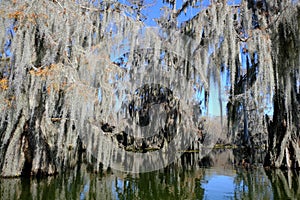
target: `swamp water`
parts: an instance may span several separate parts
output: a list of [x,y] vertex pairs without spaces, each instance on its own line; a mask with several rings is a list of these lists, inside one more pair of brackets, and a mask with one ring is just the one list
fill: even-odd
[[300,176],[298,172],[275,170],[266,170],[262,167],[258,167],[247,169],[236,166],[237,160],[234,156],[233,150],[216,150],[212,152],[207,156],[201,159],[197,157],[198,153],[190,153],[184,154],[180,160],[161,170],[146,173],[136,174],[132,174],[113,170],[102,174],[97,174],[89,172],[88,167],[84,164],[78,165],[75,169],[65,173],[40,179],[34,178],[16,178],[0,179],[0,199],[97,199],[177,199],[254,199],[295,199],[300,198]]

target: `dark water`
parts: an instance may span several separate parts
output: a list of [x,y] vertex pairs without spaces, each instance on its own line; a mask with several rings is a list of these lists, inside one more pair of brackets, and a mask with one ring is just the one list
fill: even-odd
[[267,171],[260,167],[249,169],[237,167],[233,164],[235,161],[231,150],[216,152],[201,160],[197,158],[194,154],[188,154],[182,160],[175,163],[164,169],[152,172],[140,174],[131,174],[114,171],[104,174],[95,174],[87,172],[85,165],[78,166],[75,170],[53,177],[49,177],[41,179],[31,178],[22,178],[0,179],[0,199],[7,199],[102,199],[173,199],[177,200],[186,199],[289,199],[300,199],[300,177],[298,172],[275,170],[269,170]]

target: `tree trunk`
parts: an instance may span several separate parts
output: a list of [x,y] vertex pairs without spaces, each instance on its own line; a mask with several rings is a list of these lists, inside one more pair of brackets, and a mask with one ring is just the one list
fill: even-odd
[[273,120],[269,122],[269,148],[268,154],[265,160],[265,165],[274,167],[299,168],[300,166],[300,146],[299,133],[300,129],[299,122],[300,117],[299,112],[300,99],[299,98],[299,67],[300,53],[299,49],[300,39],[299,37],[300,33],[300,9],[298,8],[296,13],[289,19],[283,20],[278,26],[278,35],[274,36],[273,47],[273,55],[275,84],[274,107],[274,111]]
[[[180,128],[175,129],[181,134],[177,142],[186,145],[192,140],[198,141],[196,134],[202,135],[201,124],[192,120],[200,120],[199,116],[193,115],[192,107],[204,102],[203,110],[208,110],[210,83],[218,83],[221,87],[220,72],[224,70],[229,74],[225,85],[231,87],[230,99],[228,103],[229,129],[243,134],[245,143],[249,144],[257,133],[264,133],[262,118],[268,97],[275,93],[273,122],[269,124],[269,154],[265,163],[279,168],[284,162],[287,167],[299,166],[299,119],[298,112],[299,100],[299,2],[283,1],[243,1],[238,5],[229,5],[224,1],[212,1],[210,6],[185,22],[177,20],[188,7],[198,6],[191,1],[187,1],[180,6],[179,1],[168,1],[171,5],[157,21],[157,29],[148,28],[144,21],[142,9],[147,7],[134,1],[131,5],[108,1],[42,1],[17,0],[0,2],[1,28],[0,35],[0,158],[0,176],[9,176],[54,174],[73,167],[80,161],[82,151],[86,152],[86,161],[98,171],[102,164],[122,170],[124,166],[133,167],[132,163],[138,160],[131,156],[126,156],[130,149],[124,148],[130,144],[143,150],[149,146],[147,139],[139,139],[133,140],[129,133],[136,131],[137,125],[130,115],[145,117],[142,124],[148,126],[148,106],[159,102],[167,113],[166,124],[180,124]],[[171,88],[174,95],[162,101],[153,101],[146,105],[139,104],[147,100],[149,92],[141,95],[138,90],[153,83],[157,85],[164,85],[163,92],[167,88]],[[164,134],[152,137],[152,142],[163,146],[174,138],[165,131],[174,129],[166,126],[157,128]],[[156,157],[163,157],[162,162],[155,162],[149,155],[144,162],[161,167],[169,162],[177,151],[169,150]],[[259,58],[244,75],[239,72],[243,54],[255,60],[255,54]],[[205,137],[212,140],[216,134],[211,130]],[[126,104],[136,97],[136,107]],[[247,81],[247,91],[242,90]],[[138,165],[137,170],[144,169],[142,165]]]

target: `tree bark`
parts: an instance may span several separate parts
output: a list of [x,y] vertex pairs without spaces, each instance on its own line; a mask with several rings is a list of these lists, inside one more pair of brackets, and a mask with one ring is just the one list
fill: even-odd
[[273,48],[274,53],[273,54],[275,85],[274,106],[274,111],[273,120],[269,122],[269,145],[268,154],[265,160],[265,165],[278,168],[280,167],[291,168],[300,168],[299,125],[299,99],[299,63],[300,55],[299,57],[300,27],[300,10],[298,6],[297,12],[289,19],[284,20],[278,24],[277,28],[278,36],[274,35]]

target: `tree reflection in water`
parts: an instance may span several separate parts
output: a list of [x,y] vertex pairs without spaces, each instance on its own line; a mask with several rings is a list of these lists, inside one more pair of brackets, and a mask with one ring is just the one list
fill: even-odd
[[266,175],[265,171],[263,168],[251,169],[247,170],[238,168],[236,172],[236,176],[234,182],[235,187],[234,191],[234,195],[235,199],[274,199],[271,183],[267,176]]
[[166,168],[157,171],[139,174],[133,174],[114,171],[108,173],[96,174],[89,172],[84,164],[78,166],[72,171],[59,175],[40,179],[34,178],[20,178],[0,179],[0,199],[221,199],[297,199],[300,195],[300,177],[299,173],[290,171],[274,170],[266,170],[260,167],[247,169],[237,167],[234,163],[235,159],[231,150],[216,150],[206,157],[201,159],[198,153],[192,153],[184,154],[180,162],[176,162]]
[[274,171],[268,170],[266,174],[271,182],[273,191],[274,199],[299,199],[300,195],[300,177],[299,172],[289,170],[283,171],[278,169]]

